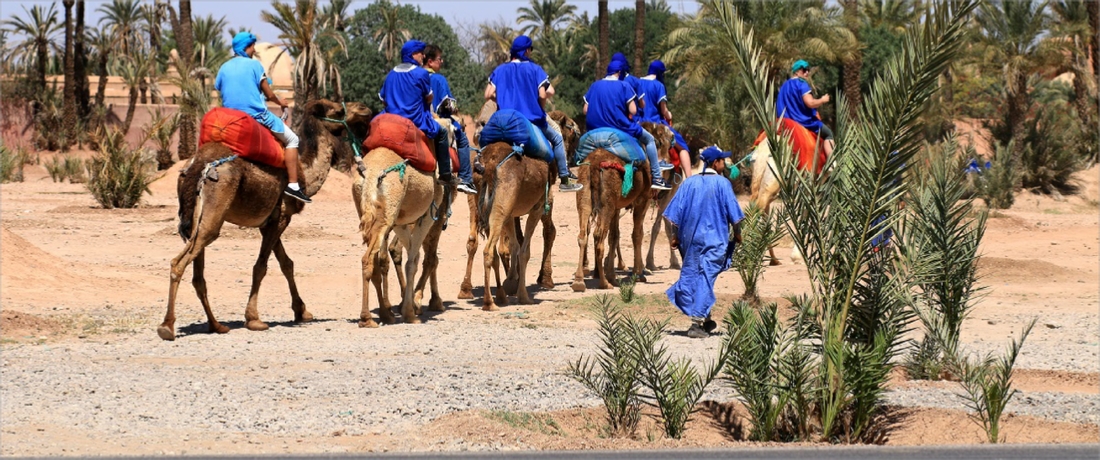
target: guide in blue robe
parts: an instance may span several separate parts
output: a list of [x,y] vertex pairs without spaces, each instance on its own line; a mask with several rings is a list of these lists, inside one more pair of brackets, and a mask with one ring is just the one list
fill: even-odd
[[[730,268],[735,243],[730,237],[730,226],[738,224],[744,217],[728,179],[707,166],[701,174],[694,175],[684,181],[663,214],[675,227],[679,250],[683,263],[678,281],[666,291],[669,300],[686,315],[696,320],[707,318],[715,302],[714,285],[719,274]],[[703,155],[706,162],[713,162],[715,158]]]

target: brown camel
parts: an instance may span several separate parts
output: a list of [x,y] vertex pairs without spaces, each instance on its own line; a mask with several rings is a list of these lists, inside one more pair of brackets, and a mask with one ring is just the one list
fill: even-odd
[[[293,275],[293,263],[286,253],[280,237],[292,218],[304,208],[304,204],[282,194],[288,180],[284,169],[237,159],[217,164],[212,163],[233,155],[229,148],[219,142],[202,145],[190,164],[180,174],[177,187],[180,205],[179,233],[186,243],[184,249],[172,261],[166,318],[158,328],[158,335],[165,340],[175,340],[175,302],[179,284],[188,264],[193,263],[193,285],[206,313],[210,332],[225,333],[230,330],[215,319],[208,299],[204,273],[205,248],[217,238],[225,221],[240,226],[259,228],[262,236],[260,251],[253,269],[252,283],[245,315],[246,327],[253,331],[266,330],[269,326],[259,319],[257,304],[261,282],[266,274],[268,259],[273,251],[288,282],[296,323],[313,319],[299,295]],[[307,195],[314,195],[323,185],[332,166],[342,162],[351,162],[352,148],[340,138],[348,128],[352,131],[351,139],[364,139],[372,115],[368,106],[358,103],[338,104],[324,99],[306,105],[301,129],[300,172],[299,180]]]
[[[404,261],[404,280],[414,280],[422,249],[434,225],[441,222],[446,212],[443,187],[436,183],[435,173],[425,173],[410,167],[398,154],[387,148],[378,148],[368,152],[363,161],[365,168],[361,178],[353,185],[353,196],[360,219],[360,230],[367,248],[362,259],[363,281],[363,296],[359,327],[379,327],[370,314],[369,301],[369,287],[373,283],[378,294],[380,320],[391,325],[395,320],[388,298],[385,275],[388,267],[389,236],[392,230],[397,239],[397,247],[407,249],[409,254],[408,260]],[[402,282],[402,318],[407,323],[419,323],[419,298],[413,294],[414,284]],[[442,310],[442,301],[433,277],[433,297],[439,300],[433,307]],[[428,258],[436,258],[435,248],[431,248]],[[450,128],[450,123],[441,123],[446,128]],[[438,246],[438,234],[434,245]]]
[[[542,215],[544,249],[540,271],[536,283],[542,288],[551,290],[554,286],[552,275],[552,244],[556,237],[556,230],[552,216],[554,195],[549,194],[549,210]],[[472,299],[472,270],[475,257],[479,244],[477,223],[479,214],[477,207],[479,195],[468,195],[468,203],[470,210],[470,231],[466,246],[468,258],[465,275],[458,295],[458,299]],[[576,149],[580,135],[578,125],[562,111],[553,111],[548,114],[550,126],[562,133],[567,158],[571,159]],[[510,265],[509,237],[513,235],[520,239],[519,244],[523,243],[523,231],[519,217],[513,218],[514,232],[505,232],[501,234],[496,259],[503,263],[506,272]],[[481,129],[496,110],[496,103],[490,100],[485,103],[476,120],[475,133],[471,138],[476,145]],[[496,260],[492,263],[497,285],[501,286],[500,273],[500,264]],[[479,190],[482,186],[483,175],[475,170],[474,181]],[[512,281],[505,283],[505,294],[514,294]],[[487,168],[490,165],[483,161]]]
[[[580,183],[586,185],[576,196],[579,219],[578,245],[580,257],[572,288],[576,292],[585,292],[584,274],[585,260],[590,225],[595,224],[592,230],[595,245],[593,274],[600,290],[620,285],[615,275],[614,257],[619,237],[619,211],[628,208],[633,210],[633,225],[632,240],[634,252],[633,278],[640,283],[645,281],[642,262],[643,224],[652,194],[650,171],[645,163],[634,169],[633,187],[626,196],[622,195],[623,176],[626,162],[606,150],[596,149],[585,161],[579,170]],[[642,123],[643,127],[654,136],[659,155],[667,157],[673,136],[671,130],[662,124]],[[611,251],[605,256],[605,252],[609,247]]]

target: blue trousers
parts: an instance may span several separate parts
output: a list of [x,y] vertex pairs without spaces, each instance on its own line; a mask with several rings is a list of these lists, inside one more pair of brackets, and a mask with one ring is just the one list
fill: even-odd
[[570,174],[567,163],[566,155],[564,151],[563,137],[559,132],[551,128],[548,123],[540,127],[547,140],[551,143],[558,172],[558,177],[564,177]]
[[459,162],[459,178],[465,183],[472,183],[473,179],[472,170],[470,162],[470,148],[468,138],[461,126],[457,121],[452,120],[455,131],[457,150]]
[[652,176],[654,180],[658,180],[662,178],[661,172],[659,166],[659,161],[656,150],[655,139],[649,132],[643,129],[641,133],[637,138],[639,142],[644,148],[645,152],[651,171]]

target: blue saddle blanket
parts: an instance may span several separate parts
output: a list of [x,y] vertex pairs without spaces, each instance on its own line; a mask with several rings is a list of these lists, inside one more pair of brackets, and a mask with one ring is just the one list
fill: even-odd
[[598,149],[604,149],[614,154],[624,161],[639,164],[646,161],[646,156],[641,146],[635,138],[620,130],[613,128],[605,127],[589,131],[580,138],[578,147],[575,154],[575,161],[579,163],[584,161],[592,152]]
[[504,109],[494,113],[480,132],[479,143],[482,148],[496,142],[503,142],[515,145],[523,145],[523,156],[541,159],[548,162],[553,161],[553,149],[540,128],[531,123],[527,118],[516,110]]

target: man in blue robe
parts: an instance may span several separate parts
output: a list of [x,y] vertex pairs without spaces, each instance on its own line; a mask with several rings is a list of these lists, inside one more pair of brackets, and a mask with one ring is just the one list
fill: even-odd
[[266,76],[262,63],[251,58],[255,53],[256,36],[250,32],[242,31],[235,35],[232,42],[234,57],[221,66],[215,80],[215,89],[219,92],[223,107],[243,111],[272,132],[277,139],[284,145],[284,160],[288,177],[288,184],[284,194],[309,204],[311,199],[303,193],[298,183],[299,158],[298,160],[299,138],[283,121],[268,110],[265,101],[273,101],[281,107],[285,114],[288,104],[271,90],[270,79]]
[[739,222],[744,218],[727,175],[729,168],[728,159],[732,154],[712,145],[699,154],[704,165],[702,173],[684,180],[663,214],[675,227],[672,246],[679,250],[683,262],[679,280],[665,292],[670,301],[693,321],[686,334],[693,338],[706,338],[716,325],[710,318],[711,309],[716,301],[714,285],[719,274],[730,268],[733,251],[741,239]]
[[450,119],[454,128],[455,140],[459,162],[459,175],[460,183],[457,187],[459,191],[470,194],[477,194],[476,190],[473,186],[473,178],[469,155],[470,148],[468,139],[461,124],[453,116],[457,109],[457,101],[451,92],[447,78],[439,73],[443,64],[442,50],[433,43],[425,47],[424,67],[430,74],[430,81],[433,95],[431,107],[433,112],[443,119]]
[[449,148],[449,137],[446,130],[432,117],[430,109],[433,95],[428,71],[421,67],[423,60],[426,43],[416,40],[409,40],[401,47],[402,63],[393,68],[387,75],[378,96],[385,105],[384,113],[395,114],[410,120],[429,138],[433,139],[439,174],[439,181],[447,185],[457,185],[451,171]]
[[608,66],[606,77],[593,83],[584,97],[584,112],[586,116],[586,129],[591,130],[608,127],[617,129],[637,139],[644,150],[650,166],[652,181],[651,188],[657,190],[672,190],[664,181],[661,174],[662,170],[671,169],[673,165],[658,161],[654,136],[642,128],[638,122],[629,118],[637,112],[635,92],[622,80],[625,74],[625,63],[620,60],[612,60]]
[[516,110],[542,131],[552,147],[560,181],[559,192],[575,192],[584,187],[576,183],[577,177],[569,171],[562,134],[551,128],[547,122],[543,104],[554,95],[554,89],[547,74],[543,68],[529,59],[530,52],[533,47],[533,41],[526,35],[520,35],[513,41],[510,52],[511,60],[500,65],[491,73],[484,95],[486,100],[495,100],[499,110],[507,109]]
[[645,89],[639,78],[631,74],[632,67],[626,57],[622,53],[618,52],[613,54],[611,61],[617,61],[621,62],[625,70],[625,74],[622,79],[635,93],[638,111],[642,113],[647,103]]
[[642,98],[645,102],[642,106],[642,115],[640,121],[645,122],[661,123],[669,127],[674,135],[674,149],[679,161],[683,178],[691,177],[691,166],[687,143],[680,133],[671,127],[672,115],[667,103],[668,99],[664,79],[666,68],[663,62],[659,60],[655,60],[650,64],[647,75],[640,79],[644,94]]
[[792,77],[781,86],[776,102],[777,116],[791,119],[818,135],[823,143],[825,157],[830,156],[834,148],[834,133],[819,119],[817,109],[832,100],[827,93],[820,98],[815,98],[812,93],[813,89],[808,80],[810,72],[810,65],[804,60],[798,60],[792,66]]

